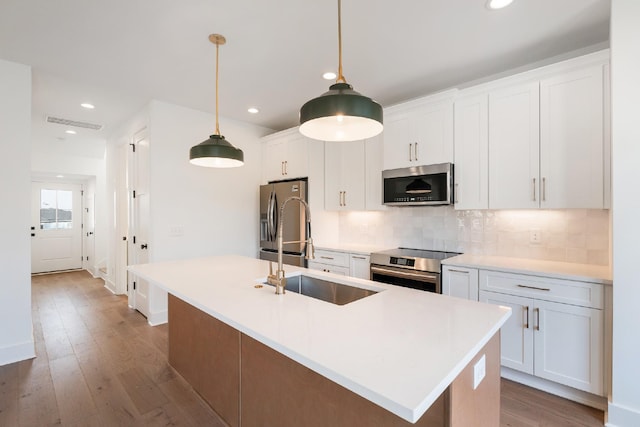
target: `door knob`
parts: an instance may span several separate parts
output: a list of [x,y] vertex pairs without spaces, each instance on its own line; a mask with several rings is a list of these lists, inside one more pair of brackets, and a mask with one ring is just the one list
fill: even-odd
[[146,244],[141,244],[141,249],[147,249],[148,247],[148,245]]

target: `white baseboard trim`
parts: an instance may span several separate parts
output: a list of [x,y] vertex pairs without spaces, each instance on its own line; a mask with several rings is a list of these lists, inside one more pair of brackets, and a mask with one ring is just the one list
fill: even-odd
[[601,410],[606,411],[607,407],[607,400],[605,397],[592,394],[583,391],[524,373],[510,369],[511,368],[501,367],[501,376],[505,378],[567,399]]
[[103,279],[105,283],[105,288],[115,295],[117,295],[115,283],[114,283],[110,280],[103,278]]
[[6,347],[0,348],[0,366],[6,365],[24,360],[31,359],[36,357],[35,352],[35,344],[33,339],[26,342]]
[[608,427],[623,427],[640,426],[640,411],[610,402],[609,402],[608,406],[607,421],[605,425]]
[[147,318],[149,325],[154,326],[156,326],[162,324],[168,323],[168,310],[163,310],[165,311],[155,312],[150,312],[148,318]]

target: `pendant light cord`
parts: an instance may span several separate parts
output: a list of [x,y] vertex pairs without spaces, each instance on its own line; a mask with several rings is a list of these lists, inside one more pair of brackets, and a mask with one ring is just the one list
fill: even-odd
[[342,42],[341,19],[341,0],[338,0],[338,31],[339,53],[339,59],[338,76],[335,83],[341,82],[346,83],[346,80],[343,74],[342,61]]
[[216,99],[215,113],[216,125],[215,135],[220,135],[219,125],[218,114],[218,104],[219,106],[218,97],[218,78],[219,72],[218,67],[219,61],[218,56],[219,58],[219,43],[216,43],[216,83],[215,85]]

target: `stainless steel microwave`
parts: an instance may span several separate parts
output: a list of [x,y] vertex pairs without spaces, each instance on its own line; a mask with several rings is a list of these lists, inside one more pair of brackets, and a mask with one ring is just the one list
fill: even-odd
[[383,204],[393,206],[449,205],[453,203],[453,163],[443,163],[442,164],[428,165],[397,169],[385,170],[382,173]]

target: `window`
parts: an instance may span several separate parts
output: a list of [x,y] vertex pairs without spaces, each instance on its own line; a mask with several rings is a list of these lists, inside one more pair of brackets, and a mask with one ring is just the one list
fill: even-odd
[[40,229],[44,230],[59,229],[72,229],[72,202],[73,200],[72,191],[68,190],[60,190],[42,189],[40,200]]

